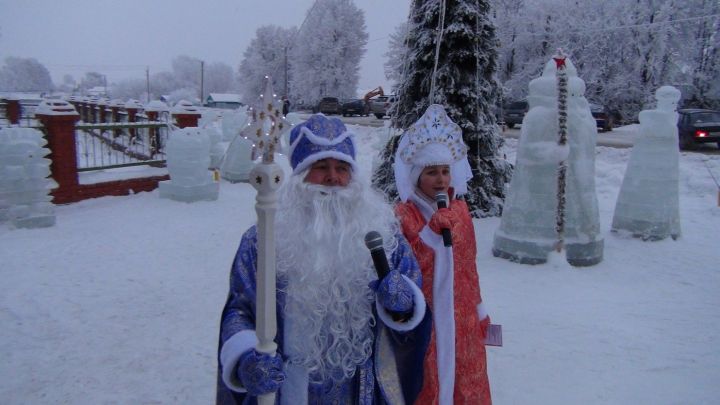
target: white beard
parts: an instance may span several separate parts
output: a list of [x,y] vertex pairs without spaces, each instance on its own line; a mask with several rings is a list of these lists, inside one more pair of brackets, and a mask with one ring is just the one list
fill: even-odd
[[333,379],[337,381],[353,376],[357,367],[368,359],[373,349],[373,328],[375,320],[372,310],[374,295],[367,284],[377,278],[369,252],[364,243],[364,235],[371,230],[380,232],[385,242],[386,252],[392,252],[398,246],[394,235],[399,228],[393,212],[381,195],[355,179],[346,187],[327,187],[303,182],[304,177],[303,173],[291,177],[280,192],[276,224],[277,276],[288,279],[284,311],[287,325],[292,323],[292,330],[284,343],[291,362],[304,368],[309,372],[311,380]]

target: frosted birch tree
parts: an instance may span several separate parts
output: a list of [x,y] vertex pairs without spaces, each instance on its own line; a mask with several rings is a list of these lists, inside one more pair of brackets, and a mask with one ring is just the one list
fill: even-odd
[[285,75],[291,73],[289,68],[293,61],[288,57],[287,53],[298,30],[294,27],[288,29],[273,25],[266,25],[257,29],[255,37],[244,52],[238,71],[237,81],[244,100],[248,103],[254,103],[264,89],[265,83],[264,77],[268,75],[273,79],[272,85],[276,92],[285,93]]
[[368,38],[365,22],[364,12],[356,6],[352,0],[317,0],[313,7],[309,10],[304,25],[299,31],[292,45],[291,86],[290,97],[300,103],[308,105],[315,104],[321,97],[330,96],[341,98],[350,98],[356,96],[359,79],[359,64],[366,50]]

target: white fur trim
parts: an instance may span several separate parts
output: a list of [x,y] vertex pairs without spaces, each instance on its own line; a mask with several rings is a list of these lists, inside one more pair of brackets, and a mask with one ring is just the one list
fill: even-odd
[[237,375],[236,371],[239,359],[244,352],[257,346],[258,339],[254,330],[244,330],[233,335],[223,344],[220,353],[220,359],[222,374],[222,378],[226,386],[232,390],[238,392],[246,392],[246,390],[242,385]]
[[489,316],[489,314],[487,309],[483,302],[481,302],[477,307],[478,316],[481,321],[485,319],[485,318]]
[[419,234],[425,244],[432,248],[435,253],[433,287],[433,326],[436,336],[437,360],[439,391],[438,396],[440,405],[452,405],[453,399],[455,376],[455,332],[454,293],[454,275],[453,248],[444,246],[442,236],[434,233],[427,224]]
[[424,317],[426,310],[426,302],[420,288],[410,279],[402,274],[402,276],[411,287],[413,292],[413,296],[414,308],[412,317],[405,322],[395,322],[389,312],[376,300],[376,307],[378,315],[385,325],[397,331],[406,332],[411,330],[418,326]]
[[320,160],[330,158],[346,162],[351,165],[353,172],[357,172],[357,168],[356,163],[351,156],[345,153],[340,152],[331,150],[320,152],[310,155],[305,159],[299,163],[293,171],[293,174],[297,174],[310,167],[314,163]]
[[307,370],[300,366],[291,364],[287,362],[284,363],[286,378],[280,389],[281,405],[287,405],[308,404],[308,386],[309,378]]

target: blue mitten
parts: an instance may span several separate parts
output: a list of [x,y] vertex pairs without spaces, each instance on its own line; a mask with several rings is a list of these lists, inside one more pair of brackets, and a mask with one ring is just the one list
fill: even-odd
[[399,271],[394,270],[389,273],[380,281],[379,285],[375,282],[371,283],[371,287],[376,291],[378,300],[383,307],[391,312],[404,313],[411,311],[413,307],[413,291],[410,285],[401,275]]
[[286,378],[283,368],[282,358],[278,355],[272,356],[266,353],[259,352],[254,349],[250,349],[241,355],[237,372],[239,378],[243,385],[250,395],[257,396],[277,391]]

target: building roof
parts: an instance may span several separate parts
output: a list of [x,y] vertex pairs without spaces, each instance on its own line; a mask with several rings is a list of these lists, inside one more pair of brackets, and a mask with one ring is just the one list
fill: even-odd
[[208,102],[212,101],[213,102],[224,102],[241,103],[241,99],[239,94],[227,93],[210,93],[207,98]]

